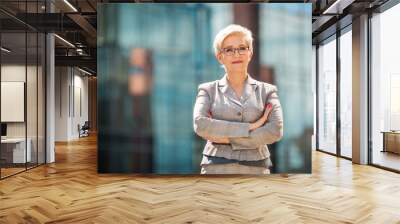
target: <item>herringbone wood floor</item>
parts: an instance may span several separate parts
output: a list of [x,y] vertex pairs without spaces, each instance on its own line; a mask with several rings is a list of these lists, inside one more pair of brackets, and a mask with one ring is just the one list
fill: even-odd
[[272,175],[264,177],[210,177],[199,176],[179,177],[150,177],[127,175],[98,175],[96,171],[96,138],[90,137],[79,141],[56,145],[56,163],[40,167],[4,180],[0,181],[0,223],[172,223],[374,223],[400,223],[400,175],[372,167],[355,165],[348,161],[318,152],[313,152],[313,175],[290,175],[286,178],[278,175]]

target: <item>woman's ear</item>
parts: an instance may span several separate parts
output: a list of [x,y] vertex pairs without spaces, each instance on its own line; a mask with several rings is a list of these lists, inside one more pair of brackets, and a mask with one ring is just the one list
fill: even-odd
[[223,56],[221,52],[219,52],[215,54],[217,60],[222,64],[224,63],[222,61],[223,57],[222,59]]

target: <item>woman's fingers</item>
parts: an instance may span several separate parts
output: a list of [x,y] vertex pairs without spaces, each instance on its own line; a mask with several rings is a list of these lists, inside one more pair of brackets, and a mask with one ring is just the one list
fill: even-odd
[[265,109],[266,107],[265,112],[273,110],[272,109],[272,104],[271,103],[267,103]]
[[273,104],[270,103],[266,104],[266,107],[263,118],[265,119],[265,123],[267,121],[268,117],[268,116],[272,110],[272,105]]

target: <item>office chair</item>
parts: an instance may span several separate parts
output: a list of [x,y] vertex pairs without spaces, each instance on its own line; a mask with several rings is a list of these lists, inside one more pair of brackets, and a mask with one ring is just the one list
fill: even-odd
[[79,138],[82,137],[86,137],[90,134],[88,133],[90,128],[89,121],[85,121],[84,125],[81,128],[79,124],[78,123]]

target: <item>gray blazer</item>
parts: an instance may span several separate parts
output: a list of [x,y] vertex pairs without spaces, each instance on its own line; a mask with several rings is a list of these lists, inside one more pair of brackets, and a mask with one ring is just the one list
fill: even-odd
[[[238,99],[232,88],[229,86],[225,74],[222,79],[198,85],[198,93],[194,107],[193,115],[194,131],[204,139],[208,140],[203,151],[204,155],[214,156],[245,161],[251,161],[264,159],[270,156],[267,144],[271,144],[281,139],[283,135],[283,122],[282,111],[277,92],[277,88],[273,85],[255,80],[248,75],[243,92],[242,97]],[[267,122],[261,127],[249,132],[249,124],[257,120],[262,116],[265,106],[268,102],[272,104],[273,108]],[[229,138],[231,144],[216,144],[207,139],[211,137],[222,137]]]

